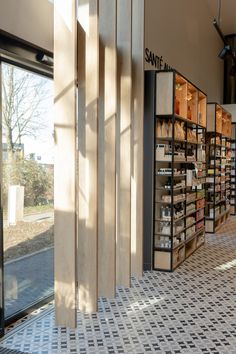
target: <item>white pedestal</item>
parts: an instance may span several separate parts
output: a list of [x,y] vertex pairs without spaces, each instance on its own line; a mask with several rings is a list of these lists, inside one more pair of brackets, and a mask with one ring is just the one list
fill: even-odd
[[23,220],[24,212],[24,188],[23,186],[15,185],[11,185],[13,186],[9,186],[8,193],[8,224],[11,225],[15,225],[18,221],[22,221]]

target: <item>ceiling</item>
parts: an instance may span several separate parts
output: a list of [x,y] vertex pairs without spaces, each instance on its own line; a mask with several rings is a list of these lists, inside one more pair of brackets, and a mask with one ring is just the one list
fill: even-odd
[[[236,0],[221,0],[221,16],[220,27],[224,35],[231,34],[236,34]],[[219,19],[218,18],[218,6],[219,0],[207,0],[209,7],[210,7],[213,18]]]

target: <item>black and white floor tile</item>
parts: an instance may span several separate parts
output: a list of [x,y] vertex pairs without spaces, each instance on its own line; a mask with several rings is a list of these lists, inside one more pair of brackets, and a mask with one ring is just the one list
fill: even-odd
[[2,347],[27,353],[42,354],[53,354],[78,353],[83,354],[130,353],[136,354],[149,353],[172,354],[236,354],[236,217],[229,220],[216,235],[207,235],[207,240],[205,245],[183,263],[174,273],[146,272],[141,280],[132,278],[132,288],[119,288],[115,300],[100,299],[98,313],[91,315],[78,314],[78,328],[74,330],[66,328],[56,327],[54,323],[54,309],[52,305],[11,329],[0,343]]

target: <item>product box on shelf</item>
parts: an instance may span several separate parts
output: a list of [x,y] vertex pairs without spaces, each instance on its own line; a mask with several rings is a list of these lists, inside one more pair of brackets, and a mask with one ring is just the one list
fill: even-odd
[[196,231],[200,230],[203,226],[204,228],[204,220],[200,220],[202,221],[197,222],[196,227]]
[[197,200],[196,203],[196,209],[204,208],[205,204],[205,199],[199,199],[201,200]]
[[195,233],[195,225],[194,225],[190,227],[186,230],[186,240],[192,237]]
[[187,193],[186,197],[186,201],[189,202],[187,203],[195,201],[196,197],[196,193],[194,192],[190,193]]
[[174,267],[176,266],[184,260],[185,256],[185,248],[183,245],[182,247],[175,249],[173,253],[173,261]]
[[200,209],[202,210],[197,211],[196,215],[196,219],[197,221],[203,219],[204,217],[204,209]]

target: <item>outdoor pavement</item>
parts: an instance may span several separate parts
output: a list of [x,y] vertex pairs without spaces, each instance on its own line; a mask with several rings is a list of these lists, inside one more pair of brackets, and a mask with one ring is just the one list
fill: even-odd
[[49,221],[53,221],[54,219],[54,212],[48,212],[44,213],[41,213],[28,215],[24,216],[23,222],[32,222]]
[[35,302],[51,295],[54,290],[54,252],[53,248],[50,248],[6,263],[5,266],[4,278],[5,284],[5,316],[8,317],[25,308],[28,307]]
[[[51,212],[40,213],[25,215],[23,219],[24,222],[34,222],[49,221],[53,221],[54,219],[54,212],[51,211]],[[3,219],[4,228],[8,226],[8,223],[6,219],[4,221]]]

